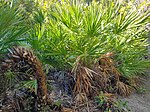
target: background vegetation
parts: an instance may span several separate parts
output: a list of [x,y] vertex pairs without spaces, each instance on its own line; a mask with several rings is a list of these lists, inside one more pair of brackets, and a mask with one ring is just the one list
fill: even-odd
[[148,55],[147,50],[148,43],[147,41],[148,37],[147,35],[148,31],[145,27],[149,20],[149,10],[144,10],[144,7],[149,7],[149,2],[144,1],[141,5],[135,5],[133,1],[127,2],[123,2],[112,0],[107,0],[109,1],[102,0],[98,2],[94,2],[94,1],[89,4],[83,1],[79,1],[75,0],[71,1],[34,1],[30,0],[8,1],[3,0],[0,4],[0,26],[1,24],[0,33],[0,52],[1,54],[6,51],[6,49],[15,44],[20,44],[32,47],[43,63],[52,65],[57,68],[64,69],[71,69],[74,65],[79,56],[84,66],[90,67],[91,63],[96,60],[104,54],[111,51],[114,55],[114,59],[117,63],[116,66],[123,76],[130,77],[135,75],[143,73],[150,65],[150,61],[143,57]]

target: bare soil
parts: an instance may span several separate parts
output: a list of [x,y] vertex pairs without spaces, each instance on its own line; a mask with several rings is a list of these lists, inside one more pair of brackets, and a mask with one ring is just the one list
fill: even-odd
[[132,112],[150,112],[150,71],[148,76],[143,76],[145,77],[141,78],[141,82],[139,86],[141,87],[138,87],[142,89],[140,90],[139,91],[139,92],[134,93],[129,96],[130,97],[124,98],[122,99],[128,102],[128,105]]

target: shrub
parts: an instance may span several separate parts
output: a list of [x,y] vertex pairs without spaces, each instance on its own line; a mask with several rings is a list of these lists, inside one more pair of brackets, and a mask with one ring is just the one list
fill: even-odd
[[114,52],[114,58],[117,62],[116,66],[122,74],[127,77],[131,77],[138,73],[144,73],[145,69],[149,67],[150,60],[144,60],[144,56],[147,55],[147,48],[148,44],[146,35],[147,31],[144,26],[148,23],[149,17],[148,10],[144,12],[141,8],[143,6],[137,6],[131,2],[122,2],[113,0],[96,2],[92,2],[88,4],[86,2],[75,0],[71,1],[52,2],[45,6],[41,7],[41,9],[36,12],[34,17],[36,22],[34,28],[30,31],[30,35],[29,42],[32,46],[38,52],[45,63],[49,63],[58,68],[72,68],[75,64],[79,56],[81,61],[84,66],[91,67],[93,62],[99,58],[99,57],[108,52]]

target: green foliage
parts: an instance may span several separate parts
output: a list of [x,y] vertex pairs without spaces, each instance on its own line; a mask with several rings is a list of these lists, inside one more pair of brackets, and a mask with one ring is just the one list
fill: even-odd
[[99,96],[96,97],[96,103],[97,101],[99,108],[102,110],[100,111],[109,112],[130,112],[130,110],[129,109],[126,101],[119,100],[114,97],[113,94],[106,93],[106,94],[102,92],[101,92]]
[[1,25],[0,30],[0,54],[4,53],[8,47],[9,48],[14,44],[16,44],[16,42],[21,41],[23,39],[22,36],[27,30],[28,29],[24,26],[26,26],[23,21],[23,17],[21,15],[21,11],[18,10],[17,7],[9,5],[5,2],[4,1],[2,2],[1,0],[0,5],[0,27]]
[[118,110],[118,112],[132,112],[129,108],[127,102],[128,101],[117,100],[114,104],[114,105]]
[[150,91],[144,87],[138,87],[136,92],[140,94],[142,94]]
[[29,80],[27,81],[22,81],[21,80],[20,85],[18,89],[23,88],[27,88],[31,90],[31,91],[35,91],[36,95],[37,93],[37,80]]
[[[55,1],[50,2],[46,0],[42,1],[38,1],[28,0],[27,1],[21,0],[17,1],[15,0],[8,2],[1,2],[0,13],[0,22],[1,26],[0,31],[0,52],[3,53],[9,47],[13,44],[16,44],[18,41],[23,45],[31,45],[34,50],[37,54],[40,59],[45,63],[53,65],[55,67],[63,69],[71,69],[79,56],[81,61],[84,66],[91,67],[93,62],[99,58],[102,55],[108,52],[114,52],[114,59],[118,62],[117,66],[121,73],[127,77],[131,77],[135,74],[144,73],[146,68],[150,67],[150,61],[144,59],[144,56],[148,55],[146,47],[149,45],[147,41],[147,32],[145,26],[148,22],[150,20],[148,10],[144,12],[142,6],[146,6],[150,5],[144,1],[141,6],[134,5],[133,2],[123,2],[115,0],[110,0],[108,1],[102,0],[98,2],[88,2],[88,5],[84,0],[80,1],[76,0],[68,1]],[[17,4],[20,8],[15,8]],[[21,43],[22,39],[25,44]]]
[[4,74],[5,78],[2,80],[5,80],[4,85],[3,85],[5,88],[6,89],[13,87],[16,82],[16,75],[12,72],[9,70]]
[[39,55],[43,62],[48,63],[58,68],[66,68],[68,69],[73,67],[75,62],[79,56],[84,66],[90,67],[93,62],[103,54],[110,52],[114,52],[115,54],[114,59],[119,63],[117,66],[121,73],[127,77],[131,77],[135,74],[139,73],[143,73],[150,65],[150,61],[144,59],[143,55],[148,55],[146,47],[148,44],[146,35],[147,33],[145,26],[149,22],[149,17],[148,10],[144,12],[140,6],[136,6],[131,2],[124,2],[112,0],[107,1],[103,0],[99,2],[92,2],[88,4],[82,1],[75,0],[71,1],[52,2],[50,3],[46,1],[42,4],[49,3],[48,5],[41,5],[40,9],[34,13],[34,19],[34,28],[29,32],[30,36],[28,39],[28,41]]

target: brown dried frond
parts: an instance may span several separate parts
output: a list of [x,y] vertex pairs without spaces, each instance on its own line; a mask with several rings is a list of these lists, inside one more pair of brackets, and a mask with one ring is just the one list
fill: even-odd
[[118,93],[123,96],[129,96],[131,92],[131,91],[130,87],[126,84],[120,81],[118,81],[116,86],[117,86]]
[[[94,69],[97,73],[98,74],[93,74],[94,84],[94,86],[99,88],[99,90],[101,90],[105,92],[109,92],[113,93],[119,91],[118,92],[119,94],[125,96],[129,95],[131,91],[129,90],[129,86],[126,84],[120,81],[121,74],[120,73],[115,66],[115,62],[108,56],[105,55],[101,56],[98,62],[98,63],[95,64]],[[116,90],[117,88],[117,91]]]
[[101,57],[98,62],[98,63],[95,64],[93,70],[94,68],[94,72],[95,70],[97,74],[93,74],[94,76],[93,75],[94,81],[94,85],[100,89],[101,90],[109,92],[109,90],[110,86],[114,86],[115,85],[117,80],[119,80],[120,74],[117,70],[114,65],[115,64],[111,58],[107,57],[103,57],[105,56]]
[[[74,88],[74,94],[75,94],[77,99],[79,100],[79,98],[82,102],[82,95],[84,94],[84,96],[88,96],[89,95],[92,88],[92,83],[93,79],[92,79],[93,77],[92,72],[95,72],[90,69],[86,67],[83,67],[81,63],[78,61],[74,67],[72,71],[76,80]],[[80,94],[81,96],[79,96]]]
[[115,95],[111,93],[104,93],[103,95],[106,97],[111,98],[115,97]]
[[90,91],[91,87],[92,75],[87,69],[88,68],[81,67],[79,68],[78,68],[76,76],[76,82],[74,88],[74,93],[76,94],[77,93],[81,93],[79,92],[83,93],[86,93],[88,95]]
[[121,75],[118,71],[115,66],[115,62],[109,57],[104,57],[104,56],[100,58],[99,61],[99,67],[101,68],[102,72],[104,72],[111,75],[112,74],[114,74],[116,79],[120,79],[119,78]]
[[69,108],[67,108],[63,107],[61,111],[64,112],[75,112],[73,109]]
[[75,97],[76,104],[77,103],[81,103],[86,102],[87,96],[85,93],[78,93]]

